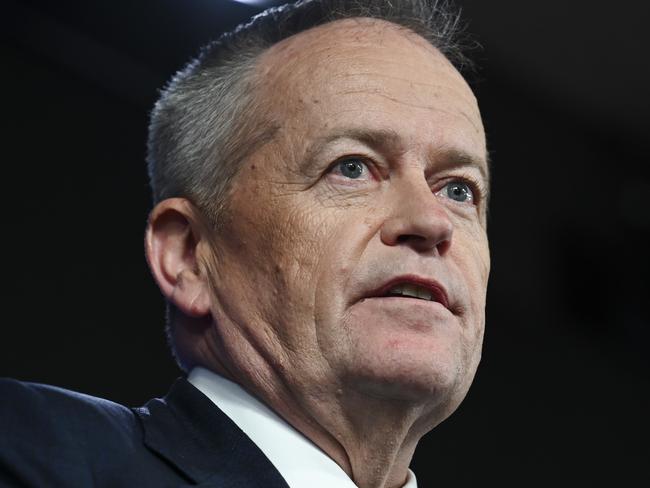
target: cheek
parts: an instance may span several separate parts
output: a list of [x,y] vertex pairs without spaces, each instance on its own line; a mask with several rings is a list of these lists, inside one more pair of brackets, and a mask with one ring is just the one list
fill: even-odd
[[363,256],[374,233],[373,227],[364,220],[368,213],[358,209],[348,208],[344,211],[321,210],[322,231],[320,237],[322,254],[314,271],[317,281],[314,287],[315,292],[314,303],[314,320],[319,347],[334,365],[345,362],[350,353],[351,341],[349,330],[344,322],[344,318],[348,305],[349,289],[351,278],[365,270],[359,268],[359,263],[363,262]]
[[276,266],[276,271],[288,295],[288,299],[301,297],[302,301],[312,301],[318,277],[318,270],[329,246],[328,239],[331,229],[323,215],[306,205],[298,203],[280,207],[272,215],[268,215],[270,231],[267,244],[266,258],[274,262]]
[[470,228],[460,228],[454,235],[455,242],[451,249],[451,260],[456,268],[454,272],[462,281],[463,290],[461,291],[466,298],[463,309],[464,313],[462,319],[464,323],[463,332],[464,351],[469,356],[465,359],[472,362],[479,361],[485,323],[485,313],[486,293],[490,267],[490,257],[487,236],[483,228],[477,225]]
[[451,250],[451,256],[452,260],[459,268],[458,272],[460,276],[464,278],[472,297],[480,297],[484,303],[486,288],[490,270],[490,255],[487,235],[484,229],[477,223],[472,224],[458,225],[454,233]]
[[[227,232],[230,236],[230,250],[228,258],[241,269],[240,278],[254,287],[258,300],[258,310],[264,321],[270,324],[284,340],[290,343],[297,341],[296,327],[308,329],[313,320],[318,281],[322,270],[328,270],[327,258],[332,248],[332,237],[335,233],[331,224],[337,220],[332,219],[328,212],[318,209],[299,194],[272,195],[263,202],[259,201],[252,211],[236,218]],[[307,330],[301,330],[300,335],[304,337],[313,335]],[[230,268],[233,263],[224,262],[225,268]],[[269,191],[263,188],[260,192]]]

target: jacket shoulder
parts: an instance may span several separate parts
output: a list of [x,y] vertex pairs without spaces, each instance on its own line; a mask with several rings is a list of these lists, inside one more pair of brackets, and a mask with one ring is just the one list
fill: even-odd
[[49,406],[50,408],[60,406],[83,409],[104,411],[116,414],[130,414],[130,409],[114,402],[100,398],[54,386],[21,381],[9,378],[0,378],[0,408],[12,408],[16,401],[23,402],[23,406],[42,407]]
[[128,456],[142,450],[142,435],[139,424],[131,409],[110,401],[52,386],[0,378],[0,479],[17,486],[64,486],[74,479],[74,486],[91,486],[96,484],[97,477],[101,477],[103,469],[111,469],[110,464],[126,460]]
[[96,432],[101,430],[103,436],[112,432],[118,435],[132,432],[136,425],[133,412],[128,408],[111,401],[49,385],[25,382],[0,377],[0,422],[10,429],[19,427],[24,434],[25,429],[47,434],[57,431],[62,435],[66,432],[87,433],[90,428]]

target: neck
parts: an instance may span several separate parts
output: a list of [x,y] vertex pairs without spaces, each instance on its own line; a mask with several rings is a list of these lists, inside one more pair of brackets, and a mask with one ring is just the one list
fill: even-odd
[[329,446],[328,454],[340,464],[359,487],[402,487],[406,481],[408,468],[418,441],[425,432],[420,432],[422,408],[402,402],[370,397],[353,390],[349,390],[338,396],[337,401],[331,403],[315,402],[312,408],[319,409],[317,413],[322,430],[312,434],[325,443],[329,437],[337,440]]
[[[199,361],[207,368],[239,384],[257,397],[315,444],[337,463],[360,488],[398,488],[405,484],[408,474],[408,467],[419,439],[432,428],[430,409],[411,401],[382,398],[339,386],[330,388],[324,387],[322,382],[304,382],[303,387],[280,377],[262,361],[256,364],[249,355],[247,359],[248,369],[233,368],[230,359],[222,354],[215,354],[210,361]],[[224,362],[213,358],[225,358]]]
[[343,392],[331,401],[321,391],[315,395],[305,395],[303,391],[297,393],[278,385],[277,389],[261,391],[244,383],[245,387],[252,391],[296,429],[312,441],[339,465],[360,488],[398,488],[405,484],[408,474],[408,468],[419,438],[430,429],[421,432],[422,407],[413,407],[397,403],[391,404],[384,400],[370,398],[351,392]]
[[408,468],[419,439],[430,430],[432,413],[421,404],[369,396],[354,390],[336,389],[337,394],[329,395],[321,390],[315,394],[305,394],[302,390],[298,396],[287,390],[278,389],[280,393],[265,397],[265,401],[290,423],[330,456],[360,488],[398,488],[405,484],[408,474]]

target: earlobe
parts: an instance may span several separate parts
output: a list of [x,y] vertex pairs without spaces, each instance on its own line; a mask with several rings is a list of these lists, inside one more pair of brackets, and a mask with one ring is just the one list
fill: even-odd
[[151,212],[146,232],[145,250],[148,263],[154,277],[165,297],[187,316],[198,318],[206,316],[210,311],[210,302],[208,290],[207,276],[203,273],[199,261],[199,246],[204,237],[204,229],[198,220],[198,212],[188,200],[180,198],[163,200]]

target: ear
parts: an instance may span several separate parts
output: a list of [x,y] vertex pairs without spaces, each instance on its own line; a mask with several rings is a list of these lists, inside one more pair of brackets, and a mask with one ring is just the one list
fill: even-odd
[[210,297],[207,279],[198,262],[199,247],[205,245],[207,228],[202,224],[199,213],[189,200],[181,198],[171,198],[161,202],[150,212],[145,239],[145,250],[148,263],[154,277],[158,284],[163,295],[185,315],[196,318],[204,317],[210,313]]

